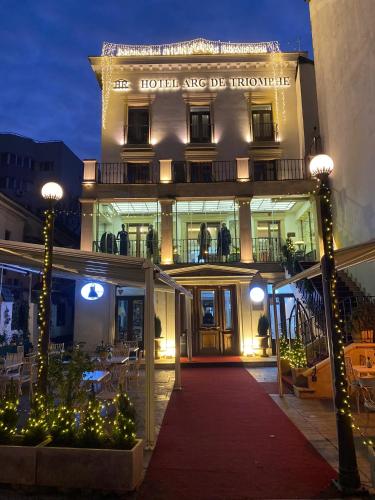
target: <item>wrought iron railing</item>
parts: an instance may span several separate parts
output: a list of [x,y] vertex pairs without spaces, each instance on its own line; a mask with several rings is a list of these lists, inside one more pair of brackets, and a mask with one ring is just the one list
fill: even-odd
[[174,263],[208,263],[231,262],[240,262],[240,255],[239,238],[232,238],[231,243],[227,249],[218,246],[218,239],[212,239],[209,244],[200,244],[197,239],[182,239],[174,240],[173,244],[174,250]]
[[143,258],[151,258],[156,264],[160,259],[160,242],[155,242],[152,244],[146,242],[146,240],[134,240],[122,241],[118,238],[114,238],[107,235],[98,240],[93,241],[93,251],[98,252],[115,255],[119,255]]
[[157,161],[150,164],[132,164],[123,162],[121,163],[97,163],[97,182],[101,184],[155,184],[159,183],[159,166]]
[[174,183],[204,183],[227,182],[232,182],[236,181],[236,162],[233,160],[228,160],[226,161],[216,161],[204,163],[198,163],[182,161],[174,161],[172,164],[172,178]]
[[[225,160],[223,161],[201,162],[173,161],[171,168],[172,183],[206,183],[233,182],[237,181],[237,166],[235,160]],[[121,162],[113,163],[96,163],[96,181],[100,184],[160,184],[160,168],[158,160],[148,164],[142,164]],[[277,181],[304,180],[310,178],[306,161],[302,159],[281,159],[266,161],[251,161],[249,165],[249,179],[254,182]]]
[[255,262],[281,262],[282,258],[281,241],[279,238],[253,238],[253,257]]
[[250,177],[254,182],[271,181],[305,180],[310,178],[307,163],[304,159],[277,159],[279,160],[261,161],[252,161],[250,167]]

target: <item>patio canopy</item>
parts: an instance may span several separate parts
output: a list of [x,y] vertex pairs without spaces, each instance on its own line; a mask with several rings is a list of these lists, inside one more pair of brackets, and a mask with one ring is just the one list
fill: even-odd
[[[92,279],[114,285],[123,286],[145,287],[145,279],[146,269],[152,266],[154,270],[155,288],[170,288],[191,297],[190,293],[166,273],[146,259],[140,258],[99,253],[59,247],[53,247],[53,268],[56,275],[72,278],[76,277]],[[0,263],[7,264],[34,272],[41,272],[43,265],[44,246],[40,245],[4,240],[0,240]]]

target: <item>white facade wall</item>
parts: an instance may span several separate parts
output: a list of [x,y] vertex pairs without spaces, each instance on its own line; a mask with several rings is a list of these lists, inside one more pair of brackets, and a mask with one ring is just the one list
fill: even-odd
[[[339,248],[367,241],[375,237],[375,198],[374,194],[375,176],[374,150],[375,138],[375,55],[374,51],[375,29],[375,2],[371,0],[310,0],[310,10],[315,60],[320,126],[325,152],[331,156],[335,163],[335,169],[332,175],[335,213],[335,242]],[[351,271],[369,293],[375,294],[375,264],[352,267]]]

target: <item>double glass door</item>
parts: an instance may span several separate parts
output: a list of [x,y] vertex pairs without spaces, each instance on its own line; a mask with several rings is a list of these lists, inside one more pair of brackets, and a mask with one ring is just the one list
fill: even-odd
[[125,341],[138,341],[140,348],[143,344],[144,332],[144,297],[140,296],[126,296],[124,297],[117,297],[117,311],[116,334],[116,339],[118,342]]
[[192,289],[193,297],[192,320],[193,333],[194,337],[193,349],[196,354],[205,355],[224,355],[237,354],[238,350],[236,306],[235,301],[235,286],[217,286],[215,287],[195,287]]

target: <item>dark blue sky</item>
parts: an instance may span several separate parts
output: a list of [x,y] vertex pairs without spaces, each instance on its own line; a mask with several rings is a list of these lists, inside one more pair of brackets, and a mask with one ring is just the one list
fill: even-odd
[[100,158],[100,114],[101,104],[99,88],[87,60],[87,55],[100,55],[103,40],[121,43],[165,43],[203,37],[214,40],[231,41],[258,41],[279,40],[283,51],[297,50],[299,38],[302,49],[312,53],[308,6],[303,0],[104,0],[0,0],[0,132],[15,132],[38,140],[61,139],[81,158]]

